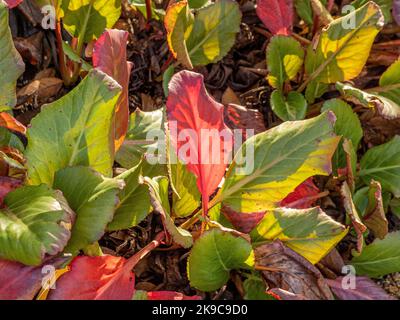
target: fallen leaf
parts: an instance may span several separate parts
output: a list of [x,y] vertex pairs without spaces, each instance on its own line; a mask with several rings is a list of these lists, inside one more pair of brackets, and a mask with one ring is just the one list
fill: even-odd
[[256,268],[260,270],[264,278],[271,288],[279,288],[290,292],[302,298],[309,300],[332,300],[333,296],[325,280],[319,270],[304,258],[290,249],[284,246],[281,241],[275,240],[274,242],[260,246],[255,249],[256,264]]

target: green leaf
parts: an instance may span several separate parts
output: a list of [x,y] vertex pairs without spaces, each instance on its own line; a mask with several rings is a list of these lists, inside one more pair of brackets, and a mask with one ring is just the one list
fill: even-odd
[[65,5],[63,23],[64,27],[72,36],[80,39],[85,43],[87,43],[94,39],[98,38],[106,28],[112,28],[119,18],[121,14],[121,0],[68,0],[67,4]]
[[356,104],[360,104],[367,108],[371,108],[375,110],[383,117],[390,120],[395,119],[400,117],[400,105],[386,97],[382,95],[368,93],[363,91],[348,84],[344,84],[337,82],[336,86],[346,100],[348,100]]
[[154,209],[156,211],[162,216],[163,223],[166,229],[171,236],[174,242],[180,245],[184,248],[188,248],[192,246],[193,242],[192,236],[190,232],[180,227],[177,227],[174,222],[170,215],[170,208],[168,194],[168,186],[169,182],[167,177],[159,176],[151,179],[147,177],[143,177],[143,182],[149,187],[150,195],[151,202]]
[[281,120],[286,121],[301,120],[305,118],[307,109],[307,103],[304,97],[301,93],[295,92],[290,92],[286,98],[281,91],[275,90],[271,95],[270,101],[271,107],[274,112]]
[[279,239],[290,248],[295,251],[314,264],[319,261],[334,248],[339,241],[346,235],[348,230],[342,225],[331,218],[323,212],[320,208],[300,209],[278,208],[270,212],[267,212],[262,220],[250,234],[254,245],[260,245],[264,243]]
[[[306,120],[284,123],[267,131],[254,136],[247,140],[238,151],[228,171],[221,192],[212,200],[212,204],[221,201],[235,211],[245,213],[266,211],[276,208],[282,200],[300,184],[308,178],[315,175],[327,175],[331,173],[331,158],[337,146],[339,139],[333,132],[334,114],[325,112],[320,116]],[[246,159],[247,169],[242,163]],[[254,154],[251,152],[254,145]]]
[[18,261],[27,265],[40,265],[46,256],[52,256],[62,251],[67,243],[71,235],[70,231],[72,222],[74,218],[74,212],[69,208],[67,203],[60,192],[54,190],[43,184],[39,186],[25,186],[9,193],[4,200],[5,208],[0,209],[0,257],[9,260]]
[[31,121],[31,126],[27,131],[28,144],[25,155],[28,163],[28,183],[33,184],[46,183],[51,186],[55,172],[68,166],[75,166],[79,165],[88,166],[106,176],[112,175],[114,137],[111,133],[115,106],[122,88],[112,78],[94,68],[77,87],[60,99],[43,107],[42,111]]
[[379,82],[380,87],[377,89],[377,93],[386,98],[394,102],[398,107],[400,104],[400,58],[390,66],[382,75]]
[[[314,16],[313,11],[310,0],[294,0],[294,3],[296,11],[299,17],[304,20],[307,24],[312,25],[313,23]],[[321,0],[320,2],[324,5],[326,5],[327,0]]]
[[366,275],[375,278],[388,274],[400,271],[400,231],[396,231],[388,234],[383,240],[376,240],[369,245],[365,247],[361,255],[355,257],[351,260],[351,264],[356,268],[357,275]]
[[68,57],[71,61],[81,64],[81,66],[82,70],[89,71],[94,67],[91,65],[82,58],[76,53],[74,51],[71,47],[67,42],[63,41],[62,43],[62,47],[64,52]]
[[144,159],[139,164],[124,172],[115,178],[124,180],[125,184],[124,189],[119,192],[118,196],[120,200],[116,208],[113,220],[107,227],[108,231],[126,229],[138,225],[152,210],[149,193],[147,187],[139,183],[139,179],[140,175],[145,175],[151,177],[153,177],[160,174],[156,166],[149,165]]
[[123,188],[124,184],[122,180],[106,178],[97,172],[87,167],[68,167],[57,172],[54,181],[54,188],[61,190],[71,207],[76,213],[76,220],[72,229],[72,234],[65,251],[73,254],[100,239],[103,234],[108,223],[112,220],[117,200],[117,194],[119,190]]
[[211,3],[210,2],[209,0],[188,0],[189,6],[190,8],[194,9],[198,9],[206,5],[207,4]]
[[267,294],[266,293],[267,287],[263,280],[261,276],[257,274],[251,274],[244,282],[243,280],[244,297],[242,297],[246,300],[276,300],[271,295]]
[[290,37],[278,35],[272,38],[267,48],[267,64],[269,73],[268,80],[271,86],[282,91],[285,81],[294,79],[303,64],[304,56],[304,52],[299,42]]
[[169,92],[168,86],[171,79],[174,74],[175,69],[173,65],[170,65],[165,71],[163,74],[163,83],[162,81],[163,89],[165,97],[167,97]]
[[[368,2],[366,5],[352,12],[345,16],[335,20],[323,29],[317,44],[313,43],[309,45],[305,62],[305,69],[308,76],[308,81],[322,82],[326,84],[353,79],[359,75],[367,60],[373,43],[376,36],[383,26],[383,16],[378,6],[373,2]],[[354,20],[355,24],[351,25]]]
[[[337,119],[335,123],[334,130],[337,135],[350,140],[356,151],[363,135],[363,132],[360,121],[357,115],[353,111],[350,105],[343,101],[339,99],[333,99],[325,102],[322,107],[321,112],[328,111],[333,111]],[[336,168],[342,168],[346,166],[346,156],[342,146],[340,145],[337,150],[334,156],[335,161],[334,162]]]
[[[393,4],[393,0],[374,0],[375,3],[379,6],[382,11],[384,18],[385,24],[392,22],[392,16],[391,12]],[[355,0],[350,4],[356,8],[359,8],[369,2],[371,0]]]
[[[219,0],[214,3],[198,10],[195,16],[190,12],[185,13],[182,6],[178,13],[176,6],[180,7],[181,3],[167,10],[165,22],[169,40],[169,47],[174,56],[182,63],[190,68],[187,57],[188,56],[192,66],[205,65],[217,62],[223,58],[233,46],[236,34],[240,31],[241,15],[237,2],[229,0]],[[178,29],[177,34],[172,37],[173,29]]]
[[129,169],[137,165],[149,149],[150,148],[152,149],[157,147],[157,143],[154,136],[148,137],[151,133],[163,133],[162,129],[163,127],[163,109],[159,109],[151,112],[144,112],[137,108],[130,116],[130,122],[127,134],[125,140],[116,155],[116,161],[125,168]]
[[390,207],[393,213],[399,217],[400,217],[400,198],[393,198],[390,202]]
[[23,72],[25,68],[25,66],[20,55],[16,49],[15,49],[9,25],[9,10],[4,2],[0,1],[0,75],[1,73],[0,82],[0,106],[6,105],[12,107],[14,107],[16,103],[16,82]]
[[172,210],[174,214],[179,217],[185,217],[193,213],[200,205],[201,194],[197,186],[197,177],[191,172],[187,168],[181,161],[177,160],[175,164],[171,164],[171,179],[174,186],[178,194],[174,192],[172,195],[172,199],[173,203]]
[[0,127],[0,147],[5,146],[9,146],[17,149],[22,152],[23,152],[25,148],[22,142],[18,137],[18,136],[11,132],[6,128],[2,127]]
[[395,136],[393,139],[386,143],[372,148],[366,152],[361,160],[360,165],[361,169],[359,173],[360,178],[368,185],[372,179],[379,181],[381,184],[383,189],[392,192],[396,197],[400,197],[400,136]]
[[187,271],[191,286],[203,291],[211,291],[216,290],[223,286],[229,279],[230,270],[237,269],[251,269],[254,264],[254,253],[249,242],[240,237],[235,237],[230,233],[215,229],[211,229],[203,234],[195,243],[188,258]]
[[[144,17],[148,16],[147,15],[146,8],[146,1],[144,0],[128,0],[129,4],[134,7],[141,12]],[[163,19],[165,15],[165,11],[162,9],[157,9],[154,1],[151,1],[151,4],[152,18],[158,20]]]

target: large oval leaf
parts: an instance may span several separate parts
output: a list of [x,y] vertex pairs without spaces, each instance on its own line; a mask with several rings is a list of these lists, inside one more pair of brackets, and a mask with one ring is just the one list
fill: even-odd
[[[325,112],[320,116],[307,120],[283,123],[279,126],[254,136],[246,141],[236,155],[228,171],[222,190],[212,202],[221,202],[238,212],[248,213],[261,212],[277,207],[281,201],[301,183],[311,176],[318,175],[328,175],[331,171],[331,158],[336,149],[339,138],[332,132],[335,118],[332,113]],[[254,164],[253,170],[247,175],[242,174],[238,169],[242,168],[243,157],[245,157],[247,166]],[[250,151],[254,145],[254,153]]]
[[203,234],[195,243],[188,259],[187,270],[189,279],[192,286],[203,291],[211,291],[216,290],[223,286],[228,281],[230,269],[250,269],[254,264],[254,253],[249,242],[242,238],[233,236],[232,234],[216,229],[212,229]]
[[348,230],[342,225],[331,218],[323,212],[319,207],[300,210],[299,209],[279,208],[267,213],[258,225],[251,233],[252,241],[257,245],[277,239],[281,240],[287,246],[301,255],[309,261],[314,264],[318,262],[335,247],[338,242],[346,235]]
[[114,214],[115,206],[118,200],[117,195],[118,191],[123,188],[124,184],[122,180],[106,178],[88,167],[68,167],[57,172],[54,181],[54,188],[61,190],[71,207],[76,212],[77,218],[75,224],[73,225],[71,238],[65,250],[66,252],[74,254],[79,250],[95,242],[104,234],[106,226],[112,219]]
[[60,193],[51,189],[44,184],[39,186],[25,186],[9,193],[6,197],[4,201],[6,208],[0,210],[0,257],[9,260],[18,261],[27,265],[40,265],[46,255],[52,256],[62,251],[67,243],[71,235],[70,230],[74,218],[74,214]]
[[16,81],[23,72],[25,68],[25,66],[20,55],[16,49],[15,49],[11,33],[9,27],[9,10],[4,2],[0,1],[0,62],[0,75],[1,73],[0,82],[0,106],[6,105],[12,107],[16,104]]
[[28,146],[25,154],[28,165],[28,183],[33,184],[45,183],[52,185],[55,172],[68,166],[86,165],[107,176],[111,176],[112,172],[114,141],[111,131],[114,111],[115,106],[120,94],[120,86],[110,77],[98,70],[93,69],[81,83],[67,95],[52,103],[44,106],[42,112],[31,121],[31,127],[27,130]]
[[256,13],[260,19],[269,30],[274,34],[290,35],[293,23],[293,0],[258,0],[257,3]]

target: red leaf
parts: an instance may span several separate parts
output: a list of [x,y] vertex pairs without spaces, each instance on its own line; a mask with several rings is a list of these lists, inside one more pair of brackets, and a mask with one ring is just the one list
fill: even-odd
[[[335,295],[341,300],[397,300],[388,294],[384,289],[379,286],[373,281],[366,277],[355,277],[354,288],[350,287],[351,283],[342,277],[339,277],[334,280],[326,279],[326,281]],[[344,283],[346,287],[341,284]],[[347,289],[347,284],[349,286]]]
[[22,183],[20,180],[14,178],[8,177],[0,176],[0,207],[2,206],[5,196],[10,192],[15,189],[19,187]]
[[4,0],[8,7],[11,9],[19,5],[23,0]]
[[153,291],[147,293],[148,300],[202,300],[202,298],[201,297],[196,295],[192,296],[187,296],[179,292],[169,291]]
[[135,291],[134,285],[135,283],[135,277],[132,270],[138,261],[159,245],[166,235],[162,232],[156,235],[155,239],[148,244],[133,256],[128,259],[107,255],[93,257],[83,256],[76,257],[72,262],[70,267],[71,271],[67,272],[56,281],[56,290],[50,290],[48,300],[131,300]]
[[121,85],[123,89],[116,106],[114,127],[115,133],[115,150],[118,150],[124,139],[128,128],[129,114],[128,90],[130,73],[133,65],[131,62],[127,62],[126,47],[128,36],[128,32],[115,29],[107,29],[99,38],[94,45],[93,56],[93,65],[113,78]]
[[[169,84],[169,94],[167,102],[167,112],[172,145],[177,152],[178,156],[183,162],[187,162],[187,168],[197,176],[197,185],[202,195],[203,214],[207,214],[209,196],[214,192],[225,173],[227,162],[223,159],[229,159],[228,156],[232,149],[232,132],[224,122],[224,114],[223,105],[215,101],[206,91],[204,84],[202,75],[188,71],[181,71],[173,76]],[[211,140],[203,133],[208,130],[213,130],[217,135],[213,136]],[[213,147],[218,151],[213,153]]]
[[48,300],[130,300],[134,293],[134,287],[135,277],[131,270],[134,265],[124,258],[107,255],[94,257],[80,256],[75,258],[71,265],[71,270],[60,277],[56,283],[56,290],[50,290]]
[[258,16],[263,23],[274,35],[279,34],[284,35],[290,35],[293,23],[293,0],[257,0],[257,5],[256,12]]
[[0,127],[4,127],[10,130],[11,130],[24,134],[26,133],[26,127],[17,120],[12,116],[6,112],[0,112]]
[[31,267],[15,262],[4,260],[0,260],[0,300],[32,300],[40,288],[42,279],[41,267]]
[[223,206],[221,211],[237,230],[244,233],[248,233],[255,228],[257,224],[261,221],[265,214],[265,212],[245,213],[236,212],[227,206]]
[[280,206],[285,207],[300,209],[304,209],[312,207],[317,199],[319,198],[319,190],[317,186],[313,182],[312,178],[309,178],[301,184],[291,193],[287,197],[281,201]]

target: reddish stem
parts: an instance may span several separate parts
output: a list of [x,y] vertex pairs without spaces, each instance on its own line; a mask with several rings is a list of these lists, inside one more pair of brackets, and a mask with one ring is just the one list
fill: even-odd
[[66,67],[65,61],[65,57],[64,52],[62,47],[62,43],[61,26],[61,22],[57,20],[55,32],[56,36],[58,53],[59,63],[60,72],[63,79],[65,85],[69,85],[70,83],[70,76]]
[[152,17],[152,11],[151,4],[151,0],[145,0],[146,8],[146,14],[147,24],[148,24]]

